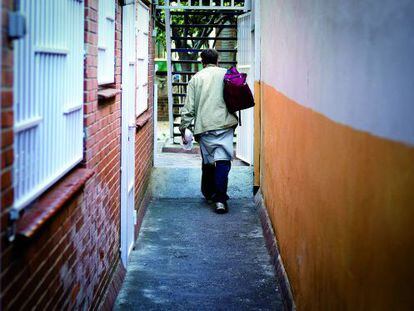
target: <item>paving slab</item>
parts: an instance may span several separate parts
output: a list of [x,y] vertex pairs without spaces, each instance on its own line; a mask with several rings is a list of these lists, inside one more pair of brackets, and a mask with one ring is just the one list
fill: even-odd
[[282,302],[277,280],[266,247],[257,211],[251,198],[234,198],[229,201],[230,213],[218,216],[204,200],[191,198],[170,199],[156,198],[151,201],[144,219],[136,246],[131,255],[126,278],[115,305],[114,310],[283,310]]

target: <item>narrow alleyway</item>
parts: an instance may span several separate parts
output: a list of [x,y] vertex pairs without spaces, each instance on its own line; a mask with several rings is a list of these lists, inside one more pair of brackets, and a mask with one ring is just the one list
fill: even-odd
[[154,170],[151,186],[154,196],[148,208],[135,249],[132,253],[126,278],[116,303],[114,310],[282,310],[282,303],[273,268],[270,263],[259,219],[251,195],[251,167],[233,166],[230,178],[229,193],[232,198],[229,202],[230,212],[225,215],[217,215],[201,197],[198,189],[199,185],[200,171],[198,167],[186,168],[180,167],[170,168],[162,167]]

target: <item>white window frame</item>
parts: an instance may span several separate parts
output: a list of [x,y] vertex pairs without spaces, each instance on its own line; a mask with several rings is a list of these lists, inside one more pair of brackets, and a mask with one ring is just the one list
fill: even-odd
[[98,9],[98,70],[97,74],[98,78],[98,85],[103,85],[113,83],[115,82],[115,18],[116,20],[115,11],[115,0],[99,0]]
[[136,37],[137,36],[136,42],[137,46],[136,51],[137,58],[136,62],[137,66],[136,87],[136,115],[137,117],[146,111],[149,106],[148,102],[149,86],[149,81],[148,77],[149,73],[149,42],[150,38],[149,34],[150,26],[150,10],[147,5],[140,1],[137,1]]

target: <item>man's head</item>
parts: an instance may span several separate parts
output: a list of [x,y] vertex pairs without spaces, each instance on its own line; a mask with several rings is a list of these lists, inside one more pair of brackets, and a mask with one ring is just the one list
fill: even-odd
[[201,54],[202,64],[205,66],[209,64],[217,65],[218,61],[218,52],[214,49],[206,49],[201,52]]

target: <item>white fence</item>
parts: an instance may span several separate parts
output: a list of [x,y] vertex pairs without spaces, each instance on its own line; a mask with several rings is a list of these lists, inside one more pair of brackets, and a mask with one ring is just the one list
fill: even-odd
[[26,205],[38,196],[82,159],[83,145],[83,77],[84,5],[82,1],[74,0],[47,0],[41,1],[21,0],[21,11],[26,16],[27,30],[26,36],[22,39],[15,41],[15,64],[14,68],[15,154],[14,172],[15,194],[15,208],[19,209]]

